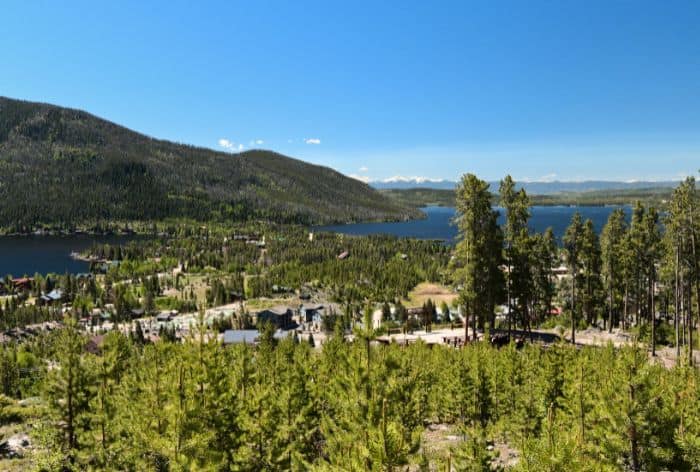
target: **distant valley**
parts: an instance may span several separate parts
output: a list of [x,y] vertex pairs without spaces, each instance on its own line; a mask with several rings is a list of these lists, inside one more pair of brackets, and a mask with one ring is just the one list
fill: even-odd
[[[545,194],[529,193],[533,190],[525,190],[530,194],[530,198],[533,205],[542,206],[565,205],[593,206],[612,205],[630,205],[637,201],[662,209],[673,193],[673,187],[643,187],[639,188],[613,189],[582,191],[565,191]],[[419,208],[429,206],[455,206],[455,191],[446,189],[424,188],[404,188],[402,189],[383,189],[379,191],[399,204]],[[498,183],[491,183],[494,204],[498,204]]]
[[[672,189],[678,185],[680,181],[635,181],[631,182],[619,181],[590,180],[588,181],[547,181],[517,182],[518,188],[524,188],[530,195],[549,195],[566,192],[594,192],[618,190],[628,191],[655,188],[661,188]],[[370,182],[371,186],[377,189],[384,190],[422,189],[452,190],[457,186],[457,181],[443,180],[421,179],[410,178],[408,179],[396,178]],[[492,191],[498,191],[498,181],[490,181]]]

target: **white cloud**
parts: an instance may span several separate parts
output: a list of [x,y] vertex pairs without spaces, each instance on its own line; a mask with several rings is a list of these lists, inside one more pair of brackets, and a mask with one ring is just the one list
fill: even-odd
[[410,177],[397,175],[392,177],[388,178],[382,180],[383,183],[411,182],[420,183],[426,183],[430,182],[435,183],[444,181],[444,179],[434,179],[426,177],[420,176],[414,176]]
[[220,146],[227,149],[233,149],[235,145],[233,145],[235,144],[227,139],[222,138],[218,140],[219,147]]
[[516,182],[527,183],[551,183],[557,181],[558,177],[557,173],[550,173],[537,178],[524,177],[515,179]]
[[303,140],[306,144],[310,144],[317,145],[321,143],[321,140],[317,138],[307,138]]
[[368,167],[364,166],[363,166],[359,168],[359,172],[365,173],[369,171]]
[[365,183],[368,183],[372,180],[367,176],[365,176],[353,174],[349,174],[348,177],[358,180]]
[[260,139],[256,139],[253,143],[255,145],[260,145],[264,144],[264,140]]
[[218,140],[218,142],[219,146],[231,152],[239,152],[243,151],[245,147],[244,146],[243,144],[237,144],[232,141],[229,140],[224,138],[222,138]]

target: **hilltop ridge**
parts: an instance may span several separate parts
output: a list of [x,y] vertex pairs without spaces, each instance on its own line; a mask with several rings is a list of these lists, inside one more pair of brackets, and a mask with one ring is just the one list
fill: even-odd
[[257,219],[286,223],[324,223],[366,220],[394,220],[419,216],[419,212],[391,200],[365,184],[326,167],[314,165],[270,151],[254,150],[233,154],[152,138],[83,111],[46,104],[0,97],[0,198],[4,203],[0,208],[0,226],[29,227],[43,223],[78,224],[84,221],[119,219],[155,220],[174,217],[239,221]]

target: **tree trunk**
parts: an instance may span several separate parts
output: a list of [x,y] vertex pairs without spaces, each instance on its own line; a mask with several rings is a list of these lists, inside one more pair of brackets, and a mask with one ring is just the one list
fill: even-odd
[[679,248],[680,247],[676,246],[676,261],[674,270],[675,274],[674,295],[674,324],[675,336],[676,358],[676,362],[679,363],[680,361],[680,333],[679,335],[680,326],[679,309],[680,311],[679,294]]
[[74,413],[73,396],[74,392],[73,371],[72,361],[68,367],[68,379],[66,388],[67,418],[68,447],[71,452],[71,458],[72,456],[72,450],[76,447],[74,423]]
[[[613,308],[613,294],[612,275],[610,276],[611,280],[609,282],[609,302],[607,324],[607,328],[609,333],[613,332],[612,331]],[[604,330],[606,327],[604,324]]]
[[468,330],[469,320],[469,316],[468,312],[469,310],[467,307],[468,304],[465,304],[464,319],[464,326],[465,330],[464,339],[464,344],[465,348],[466,346],[469,341]]
[[694,362],[693,355],[693,326],[692,299],[692,288],[690,283],[688,283],[688,287],[687,300],[686,306],[688,319],[688,346],[689,366],[693,366]]
[[627,329],[628,325],[629,313],[628,315],[629,299],[628,301],[629,295],[629,290],[628,283],[625,283],[624,303],[623,322],[622,320],[623,329]]
[[[696,278],[695,284],[696,294],[696,305],[697,305],[699,320],[700,318],[700,281]],[[698,334],[700,340],[700,323],[698,326]],[[691,349],[692,351],[692,346]]]
[[[694,191],[689,200],[690,205],[689,212],[689,228],[691,232],[691,238],[692,274],[694,278],[698,308],[698,316],[700,319],[700,297],[700,286],[698,286],[698,262],[696,250],[696,229],[694,225],[694,208],[693,203],[695,195]],[[689,353],[691,361],[689,365],[693,365],[693,354],[692,331],[693,327],[692,318],[692,282],[689,280],[689,290],[688,305],[690,322],[689,341],[690,346]],[[698,329],[700,330],[700,325]]]
[[[630,425],[628,429],[628,433],[630,442],[630,451],[631,461],[632,470],[636,472],[640,472],[639,453],[639,449],[637,433],[637,429],[633,419],[630,417]],[[629,394],[632,405],[635,403],[635,390],[634,385],[629,385]],[[630,383],[633,381],[630,377]]]
[[652,356],[655,357],[656,355],[656,342],[655,338],[656,332],[655,326],[656,324],[656,320],[654,304],[654,269],[653,266],[651,270],[650,283],[650,295],[651,301],[650,305],[651,327],[651,342]]
[[576,315],[576,277],[577,271],[575,265],[573,268],[572,280],[571,299],[571,317],[572,339],[572,344],[575,344]]

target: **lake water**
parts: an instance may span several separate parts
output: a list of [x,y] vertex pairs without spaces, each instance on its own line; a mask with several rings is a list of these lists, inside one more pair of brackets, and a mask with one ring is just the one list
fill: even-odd
[[[383,223],[362,223],[342,225],[334,225],[315,227],[315,231],[328,231],[354,235],[389,234],[401,237],[413,237],[423,239],[439,239],[450,243],[454,242],[457,235],[457,228],[452,222],[455,215],[455,207],[427,207],[422,209],[426,215],[426,219],[401,222]],[[575,212],[579,212],[584,220],[591,219],[597,231],[601,230],[613,210],[622,207],[613,206],[582,206],[578,207],[560,206],[536,206],[531,208],[530,229],[534,232],[543,232],[551,226],[555,235],[559,240],[563,235]],[[504,224],[504,212],[500,209],[499,223]],[[630,207],[623,207],[626,212],[629,217]]]
[[133,236],[107,236],[71,235],[69,236],[12,236],[0,237],[0,277],[10,273],[14,276],[53,273],[76,273],[87,272],[90,263],[76,260],[70,257],[71,252],[85,250],[96,244],[123,244],[133,239]]
[[[104,236],[73,235],[69,236],[50,236],[0,237],[0,277],[9,274],[16,276],[52,273],[78,273],[87,271],[90,264],[70,258],[71,252],[84,250],[95,244],[123,244],[131,240],[134,236]],[[390,234],[402,237],[412,237],[424,239],[438,239],[453,243],[458,231],[452,223],[456,209],[447,207],[427,207],[422,210],[428,215],[426,219],[391,223],[364,223],[315,227],[314,231],[330,231],[356,235],[381,234]],[[578,210],[584,219],[591,218],[598,231],[602,228],[611,212],[618,207],[580,207],[544,206],[533,207],[530,223],[532,231],[541,232],[551,225],[556,236],[561,238],[573,215]],[[498,222],[503,223],[503,214]]]

